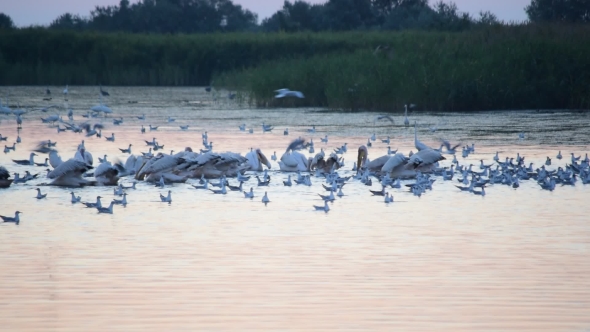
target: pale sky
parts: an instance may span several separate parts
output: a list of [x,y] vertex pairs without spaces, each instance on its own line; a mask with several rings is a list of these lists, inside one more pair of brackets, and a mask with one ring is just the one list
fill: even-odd
[[[119,0],[0,0],[0,11],[10,16],[18,27],[33,25],[47,25],[61,14],[68,12],[85,16],[89,16],[91,10],[97,5],[105,6],[110,5],[118,5]],[[499,19],[506,21],[522,21],[526,19],[526,15],[523,8],[530,3],[530,0],[454,0],[460,11],[468,12],[475,16],[481,10],[488,10],[497,15]],[[284,0],[233,0],[234,3],[242,5],[245,8],[257,13],[260,20],[269,16],[282,7]],[[326,0],[309,0],[306,2],[315,3],[322,3]],[[131,0],[132,4],[138,0]],[[430,3],[434,3],[434,0],[430,0]]]

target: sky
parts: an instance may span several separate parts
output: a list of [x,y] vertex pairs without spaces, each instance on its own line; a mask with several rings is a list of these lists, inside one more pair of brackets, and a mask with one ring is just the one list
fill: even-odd
[[[112,5],[118,5],[119,0],[0,0],[0,11],[10,16],[16,25],[20,27],[32,25],[47,25],[61,14],[68,12],[85,16],[89,16],[91,10],[97,5],[103,6]],[[530,3],[530,0],[454,0],[460,11],[469,13],[475,16],[482,10],[484,11],[488,10],[497,15],[498,18],[505,21],[522,21],[526,19],[526,15],[523,8]],[[271,15],[282,7],[283,0],[232,0],[236,4],[240,4],[245,8],[257,13],[260,20]],[[314,3],[322,3],[326,0],[307,0],[307,2]],[[138,0],[131,0],[132,4]],[[434,0],[429,1],[434,4]]]

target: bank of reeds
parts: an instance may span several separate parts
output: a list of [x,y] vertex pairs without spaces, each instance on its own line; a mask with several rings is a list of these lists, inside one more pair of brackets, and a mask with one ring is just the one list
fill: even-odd
[[[423,109],[440,110],[523,109],[546,108],[590,108],[590,26],[531,26],[497,26],[456,33],[407,31],[403,32],[369,32],[276,34],[250,33],[196,35],[154,35],[85,33],[31,29],[0,31],[0,85],[96,85],[207,85],[215,75],[214,85],[245,91],[253,104],[274,106],[287,105],[306,105],[350,109],[400,110],[405,102],[417,103]],[[284,87],[303,91],[307,97],[303,100],[273,100],[273,90]]]
[[[392,33],[384,43],[391,50],[375,52],[372,48],[360,48],[354,52],[340,52],[304,58],[271,61],[254,68],[220,75],[219,81],[250,91],[250,101],[260,106],[304,105],[356,110],[402,110],[405,103],[415,103],[422,109],[464,111],[506,109],[590,109],[590,27],[540,27],[501,27],[459,33],[413,32]],[[272,91],[279,88],[301,90],[307,97],[303,100],[274,100]]]

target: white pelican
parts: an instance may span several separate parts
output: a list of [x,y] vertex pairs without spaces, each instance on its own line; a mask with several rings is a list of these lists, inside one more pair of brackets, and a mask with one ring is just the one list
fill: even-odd
[[[246,157],[248,161],[249,169],[247,170],[260,172],[263,171],[262,165],[263,165],[267,166],[270,170],[271,166],[271,164],[270,163],[266,157],[262,152],[260,149],[251,149],[251,150],[247,155],[246,153]],[[276,152],[275,155],[276,157]]]
[[93,168],[93,167],[82,160],[72,158],[60,164],[52,171],[48,173],[47,177],[54,180],[49,184],[51,185],[60,186],[77,187],[91,184],[92,183],[82,178],[82,175],[87,171]]
[[120,162],[114,164],[114,165],[107,161],[97,166],[94,172],[94,176],[96,180],[98,185],[106,185],[110,186],[117,185],[119,178],[119,174],[124,172],[126,170]]

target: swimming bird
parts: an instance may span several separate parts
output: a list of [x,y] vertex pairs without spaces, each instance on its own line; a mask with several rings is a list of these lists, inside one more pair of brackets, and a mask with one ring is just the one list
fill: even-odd
[[275,152],[274,150],[273,155],[271,155],[271,160],[276,161],[277,161],[276,150]]
[[31,151],[29,160],[14,160],[13,158],[13,162],[20,165],[27,165],[32,166],[35,164],[34,160],[34,156],[36,156],[38,155],[32,152]]
[[35,188],[37,191],[37,196],[35,198],[39,199],[43,199],[46,198],[47,194],[42,194],[40,188]]
[[115,203],[115,201],[113,200],[108,207],[104,208],[105,207],[97,207],[98,213],[113,214],[113,207]]
[[383,144],[384,143],[389,144],[390,142],[390,136],[387,136],[387,139],[383,139],[381,140]]
[[313,205],[314,209],[317,211],[323,211],[327,213],[330,209],[328,205],[328,201],[324,201],[324,205],[323,206],[319,206]]
[[189,126],[190,125],[186,125],[182,126],[183,125],[179,126],[181,130],[185,131],[188,130]]
[[95,203],[87,202],[83,202],[84,205],[88,208],[102,207],[101,200],[99,199],[103,198],[101,196],[97,196],[97,199]]
[[292,186],[291,175],[288,175],[288,177],[286,181],[283,181],[284,186]]
[[331,202],[335,200],[334,191],[330,191],[330,194],[328,195],[324,195],[318,194],[322,199],[322,200],[326,201],[330,201]]
[[314,124],[311,129],[307,129],[307,132],[310,133],[314,133],[316,132],[316,128]]
[[284,131],[284,136],[285,136],[289,135],[289,131],[287,127]]
[[155,126],[155,127],[150,124],[149,123],[149,127],[150,131],[154,131],[158,129],[158,126]]
[[68,95],[68,85],[66,85],[65,89],[63,91],[64,97]]
[[79,196],[75,196],[74,192],[72,192],[74,191],[70,192],[71,196],[71,203],[73,204],[77,203],[81,201],[81,197]]
[[131,150],[132,144],[129,144],[129,147],[127,149],[123,149],[119,148],[119,149],[122,153],[126,153],[131,154]]
[[243,192],[245,198],[249,198],[252,199],[254,197],[253,188],[254,187],[251,187],[249,192]]
[[168,117],[167,122],[170,123],[175,121],[176,119],[169,116]]
[[145,120],[146,119],[145,114],[144,114],[140,116],[136,116],[137,118],[137,119],[141,120]]
[[105,137],[107,141],[114,142],[115,140],[115,136],[113,132],[111,136],[112,137]]
[[0,215],[0,217],[3,221],[5,223],[14,223],[17,225],[19,225],[20,221],[19,215],[23,213],[19,211],[17,211],[15,212],[15,216],[14,218]]
[[161,202],[165,202],[170,203],[172,202],[171,193],[171,189],[170,191],[169,189],[167,197],[161,194],[160,195]]
[[114,199],[113,202],[115,204],[126,206],[127,205],[127,201],[126,196],[127,198],[127,193],[123,193],[123,198],[120,200]]
[[141,128],[141,132],[142,134],[146,132],[144,131],[146,131],[144,126],[142,124]]
[[560,149],[556,157],[559,161],[560,160],[562,159],[562,155]]
[[264,195],[261,200],[266,206],[270,201],[268,197],[266,190]]
[[239,125],[239,129],[240,131],[244,131],[246,130],[246,126],[245,123],[241,125]]

